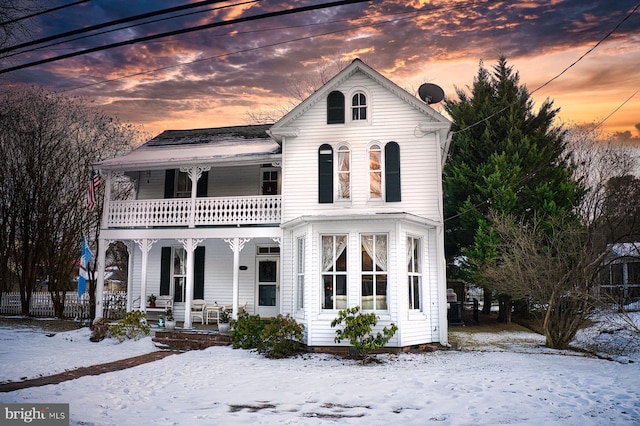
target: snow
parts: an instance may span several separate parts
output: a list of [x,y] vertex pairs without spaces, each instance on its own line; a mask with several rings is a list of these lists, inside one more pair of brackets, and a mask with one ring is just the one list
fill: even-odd
[[[0,394],[0,403],[70,403],[71,425],[165,425],[294,424],[401,425],[556,424],[571,425],[640,424],[640,349],[625,342],[625,352],[614,351],[616,361],[591,356],[579,351],[558,351],[545,348],[543,336],[528,332],[472,333],[461,327],[450,330],[452,340],[460,341],[460,350],[446,350],[426,353],[377,356],[380,362],[363,365],[356,361],[323,354],[311,354],[283,360],[267,359],[252,351],[218,347],[172,355],[157,361],[120,371]],[[129,357],[156,350],[149,337],[120,344],[108,339],[99,343],[90,343],[88,329],[58,333],[50,338],[47,330],[0,326],[0,381],[14,381]],[[579,335],[576,344],[586,345],[601,334],[602,326],[597,324]],[[607,345],[600,340],[598,348],[605,354]],[[627,339],[637,340],[637,335],[626,334]],[[640,315],[635,315],[635,325],[640,324]],[[609,328],[605,334],[619,334]]]

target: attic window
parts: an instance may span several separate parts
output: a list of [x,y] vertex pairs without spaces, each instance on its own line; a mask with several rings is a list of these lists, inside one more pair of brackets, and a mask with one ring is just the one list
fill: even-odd
[[334,91],[328,94],[327,101],[327,124],[345,124],[345,100],[344,95],[338,91]]
[[352,104],[351,108],[352,114],[352,120],[355,121],[361,120],[366,121],[367,119],[367,99],[365,94],[361,92],[357,92],[359,93],[354,94],[352,98]]

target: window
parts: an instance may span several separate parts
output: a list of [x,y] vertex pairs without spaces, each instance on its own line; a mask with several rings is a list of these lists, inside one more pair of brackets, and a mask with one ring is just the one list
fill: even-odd
[[279,174],[277,169],[269,168],[261,168],[261,187],[262,195],[278,195],[278,176]]
[[334,91],[328,94],[327,101],[327,124],[345,124],[345,100],[344,95],[338,91]]
[[382,167],[381,163],[382,151],[380,145],[374,144],[369,149],[369,199],[380,199],[382,196]]
[[422,300],[421,289],[421,259],[420,255],[421,239],[413,237],[407,237],[407,254],[408,274],[409,296],[409,310],[420,310],[422,305],[421,300]]
[[363,310],[387,310],[387,235],[363,235],[361,238],[361,270],[362,296],[361,306]]
[[338,156],[337,160],[338,164],[338,194],[337,198],[340,199],[346,200],[350,199],[350,149],[346,146],[341,146],[338,150]]
[[322,309],[345,309],[347,306],[347,235],[324,235],[322,238],[322,275],[323,297]]
[[304,310],[304,300],[305,258],[305,237],[298,237],[297,240],[296,254],[297,258],[297,269],[296,271],[297,283],[296,306],[297,310]]
[[387,202],[397,202],[401,201],[401,191],[400,168],[400,158],[399,145],[395,142],[390,142],[385,145],[385,194]]
[[191,179],[188,173],[178,170],[176,174],[176,195],[175,193],[176,198],[191,198]]
[[334,195],[333,190],[333,148],[328,144],[324,144],[319,147],[318,162],[318,189],[319,203],[333,203],[333,199]]
[[352,104],[351,108],[352,114],[352,120],[355,121],[362,120],[367,121],[367,110],[366,97],[364,93],[359,92],[354,94],[352,98]]
[[280,253],[280,247],[278,246],[258,246],[257,249],[257,255],[279,255]]
[[177,302],[185,302],[185,293],[187,273],[187,254],[185,249],[181,247],[175,247],[173,250],[172,277],[174,301]]

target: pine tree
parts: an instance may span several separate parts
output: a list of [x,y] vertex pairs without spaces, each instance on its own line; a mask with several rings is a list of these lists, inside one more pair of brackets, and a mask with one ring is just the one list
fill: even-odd
[[574,215],[574,209],[583,194],[579,183],[572,180],[572,167],[567,159],[564,131],[553,124],[558,112],[551,100],[546,100],[536,113],[529,91],[519,83],[519,74],[507,65],[506,57],[500,57],[492,72],[487,71],[481,62],[469,95],[463,90],[457,89],[458,100],[447,100],[444,107],[453,119],[454,138],[444,171],[444,205],[447,234],[447,257],[450,263],[461,254],[486,263],[495,249],[488,246],[495,240],[491,230],[490,212],[498,212],[526,219]]

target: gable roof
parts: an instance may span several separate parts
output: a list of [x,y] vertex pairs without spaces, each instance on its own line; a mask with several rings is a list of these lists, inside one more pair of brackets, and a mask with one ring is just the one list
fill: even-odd
[[449,129],[452,122],[428,105],[409,93],[387,78],[367,65],[361,59],[355,58],[351,64],[340,72],[314,93],[279,120],[268,131],[279,144],[284,136],[293,136],[297,134],[297,129],[290,127],[295,120],[320,101],[326,98],[326,96],[357,72],[361,72],[406,103],[426,116],[429,120],[424,127],[441,132],[442,147],[445,154],[448,147]]
[[252,162],[269,162],[280,157],[281,147],[265,132],[271,125],[250,125],[217,128],[184,130],[168,130],[150,140],[138,148],[123,156],[98,162],[94,166],[101,170],[148,170],[171,167],[201,164],[241,162],[245,164]]

